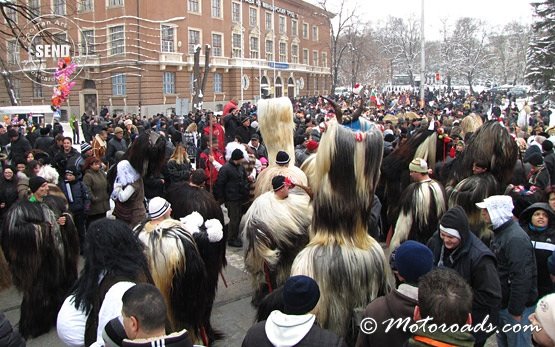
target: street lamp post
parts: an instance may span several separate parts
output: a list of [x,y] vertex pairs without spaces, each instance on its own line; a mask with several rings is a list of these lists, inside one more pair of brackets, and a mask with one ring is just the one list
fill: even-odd
[[424,4],[425,0],[421,0],[421,70],[420,74],[421,78],[420,87],[420,96],[421,106],[423,109],[425,100],[424,99],[424,95],[425,73],[425,40],[424,19],[424,15],[425,11],[424,8]]

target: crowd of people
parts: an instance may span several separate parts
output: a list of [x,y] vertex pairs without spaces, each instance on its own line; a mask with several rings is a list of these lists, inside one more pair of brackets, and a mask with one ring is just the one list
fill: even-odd
[[[396,279],[376,290],[361,317],[379,321],[408,317],[411,324],[430,315],[439,324],[535,325],[544,328],[539,332],[508,330],[497,333],[498,346],[555,346],[555,128],[548,128],[551,111],[543,105],[519,104],[510,96],[461,93],[440,94],[428,91],[423,104],[410,92],[377,94],[365,91],[348,97],[291,99],[293,152],[272,145],[272,134],[261,131],[262,120],[257,105],[230,100],[219,114],[205,110],[170,116],[111,115],[105,107],[97,116],[71,117],[72,137],[65,135],[61,124],[27,124],[25,117],[0,125],[0,143],[3,155],[0,183],[0,219],[2,223],[0,266],[9,267],[12,282],[24,294],[19,332],[25,338],[37,337],[56,325],[59,337],[67,346],[104,345],[134,346],[162,340],[168,345],[191,346],[195,343],[210,344],[222,336],[209,322],[220,270],[225,266],[225,247],[245,247],[245,264],[255,283],[253,302],[258,310],[257,322],[247,333],[242,346],[351,345],[433,346],[437,345],[483,346],[494,331],[432,333],[425,331],[379,330],[371,335],[318,324],[324,309],[328,284],[298,273],[296,257],[311,241],[310,227],[326,218],[310,204],[322,204],[321,192],[330,188],[311,179],[311,169],[321,155],[336,156],[338,149],[319,151],[332,119],[356,134],[354,144],[366,141],[366,129],[380,132],[381,179],[375,193],[368,194],[367,234],[383,244],[391,266],[383,269],[383,278],[393,273]],[[16,347],[25,343],[0,314],[0,340]],[[34,275],[49,267],[61,273],[55,278]],[[79,253],[86,261],[79,278],[76,266]],[[54,290],[51,302],[32,306]],[[28,234],[18,234],[15,229],[23,226]],[[352,165],[346,156],[335,159]],[[266,253],[264,262],[255,255]],[[353,318],[356,327],[362,319]],[[332,169],[329,176],[340,175]]]

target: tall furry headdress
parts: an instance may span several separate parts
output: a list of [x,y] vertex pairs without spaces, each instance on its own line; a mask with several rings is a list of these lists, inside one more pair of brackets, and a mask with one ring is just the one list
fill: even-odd
[[[259,127],[268,151],[269,161],[270,165],[275,164],[277,152],[281,150],[286,151],[290,158],[295,158],[293,134],[295,127],[293,119],[294,114],[292,105],[290,99],[286,97],[269,99],[262,99],[258,101],[257,107]],[[294,161],[290,161],[290,166],[294,165]]]

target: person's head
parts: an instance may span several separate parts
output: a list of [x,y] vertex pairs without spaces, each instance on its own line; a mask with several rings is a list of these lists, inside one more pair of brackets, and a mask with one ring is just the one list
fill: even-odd
[[27,163],[25,159],[21,157],[19,157],[14,160],[15,162],[16,170],[19,172],[25,172],[27,165]]
[[512,219],[512,211],[514,207],[512,199],[510,196],[502,195],[495,195],[489,197],[485,199],[481,202],[476,204],[477,207],[481,209],[481,214],[482,218],[486,224],[491,224],[494,229],[500,226],[504,223]]
[[102,163],[100,159],[96,157],[92,156],[86,159],[83,168],[83,172],[85,172],[90,169],[91,170],[95,172],[98,172],[100,169],[102,165]]
[[13,168],[9,166],[8,166],[4,168],[3,172],[3,176],[5,180],[10,181],[14,178],[15,173]]
[[238,148],[236,148],[232,153],[230,160],[234,162],[236,164],[234,165],[239,165],[245,158],[242,150]]
[[121,140],[123,137],[123,129],[120,127],[116,127],[114,130],[114,135],[116,139]]
[[419,182],[428,178],[429,176],[428,167],[427,162],[423,159],[419,158],[415,158],[409,165],[409,169],[411,180],[415,182]]
[[461,243],[461,242],[467,238],[469,234],[469,224],[467,216],[463,208],[457,205],[444,213],[439,224],[439,234],[445,248],[449,250],[455,250]]
[[290,161],[290,157],[288,153],[282,150],[281,150],[277,153],[276,158],[276,164],[280,165],[281,166],[286,166],[288,165]]
[[39,176],[34,176],[29,179],[29,187],[32,194],[33,195],[34,195],[37,200],[42,201],[43,198],[47,195],[48,195],[49,189],[48,182],[43,178]]
[[203,187],[205,185],[206,179],[206,175],[203,169],[198,169],[194,171],[193,171],[190,177],[190,183],[194,185],[199,187]]
[[542,328],[532,330],[532,337],[538,346],[543,347],[555,347],[555,293],[552,293],[545,296],[538,301],[535,312],[530,315],[529,318],[530,322],[537,328]]
[[434,261],[433,255],[430,249],[423,244],[412,240],[407,240],[400,245],[392,254],[393,259],[392,263],[394,272],[400,281],[416,286],[417,286],[420,278],[425,274],[432,270]]
[[191,122],[187,127],[185,131],[189,133],[196,133],[198,131],[198,127],[196,123],[195,122]]
[[0,125],[0,135],[2,135],[6,133],[7,132],[7,128],[2,125]]
[[124,122],[124,126],[125,126],[127,130],[131,130],[131,129],[133,125],[133,123],[131,119],[126,119]]
[[81,154],[87,157],[91,156],[93,154],[93,150],[91,145],[90,144],[86,142],[82,142],[80,146],[81,150]]
[[155,197],[148,201],[148,214],[150,219],[154,221],[160,220],[164,220],[170,218],[172,210],[171,205],[168,201],[163,198],[159,197]]
[[429,317],[433,318],[432,324],[445,324],[449,326],[457,324],[460,326],[467,324],[472,324],[471,314],[473,298],[472,289],[458,273],[451,269],[445,268],[436,268],[425,275],[421,277],[418,288],[418,303],[415,308],[414,315],[415,320],[425,319]]
[[105,130],[101,130],[99,133],[100,138],[104,141],[106,141],[108,138],[108,132]]
[[35,160],[34,152],[30,151],[26,153],[26,161],[29,162]]
[[28,162],[26,166],[26,171],[25,171],[28,177],[36,176],[39,172],[42,166],[40,162],[36,160],[32,160]]
[[489,170],[489,163],[480,161],[475,161],[472,168],[473,174],[480,174],[485,172]]
[[179,164],[188,163],[189,161],[186,149],[185,148],[181,143],[178,143],[175,148],[170,158],[170,160],[174,161]]
[[63,146],[64,138],[66,138],[62,135],[64,134],[57,134],[55,138],[55,140],[57,147],[61,148]]
[[75,166],[69,166],[65,171],[65,180],[69,182],[72,182],[76,180],[77,172]]
[[71,151],[72,147],[72,139],[69,137],[64,137],[63,142],[63,148],[64,152],[69,153]]
[[520,214],[519,219],[522,222],[524,222],[529,225],[531,230],[545,230],[553,221],[555,216],[551,209],[547,203],[535,203],[528,207]]
[[546,189],[547,197],[548,201],[547,201],[550,207],[554,212],[555,210],[555,185],[551,185]]
[[254,147],[258,147],[259,145],[260,139],[258,135],[259,134],[253,134],[251,137],[250,142],[251,140],[251,145]]
[[286,199],[288,196],[289,189],[289,185],[286,178],[282,175],[278,175],[274,177],[273,176],[272,183],[273,190],[277,198],[281,200]]
[[301,275],[289,277],[284,285],[283,290],[284,313],[290,315],[303,315],[312,311],[316,306],[320,297],[320,292],[319,287],[315,280],[307,276]]
[[144,338],[157,337],[165,335],[165,326],[167,314],[167,308],[163,297],[159,289],[151,284],[143,283],[139,283],[127,290],[122,297],[122,312],[124,330],[128,338],[132,340],[140,338]]
[[12,128],[8,131],[8,135],[11,141],[14,142],[18,140],[19,136],[19,134],[17,130]]
[[456,145],[455,148],[456,151],[459,152],[463,152],[465,147],[465,143],[461,140],[459,140]]

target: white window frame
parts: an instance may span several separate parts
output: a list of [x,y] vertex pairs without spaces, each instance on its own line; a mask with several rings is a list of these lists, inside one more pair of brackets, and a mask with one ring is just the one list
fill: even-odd
[[309,65],[309,50],[305,48],[304,50],[303,48],[303,54],[302,58],[303,60],[303,64],[308,65]]
[[296,36],[298,36],[298,20],[292,19],[291,22],[291,35]]
[[[249,48],[250,56],[248,56],[252,59],[259,59],[260,43],[259,37],[255,36],[251,36],[250,38],[249,36]],[[253,39],[256,40],[256,47],[253,47]]]
[[[221,57],[223,56],[224,48],[224,34],[219,32],[212,32],[211,36],[212,40],[212,48],[211,50],[212,56],[217,57]],[[220,40],[220,45],[219,47],[214,44],[214,36],[219,36]]]
[[257,27],[258,25],[258,9],[254,7],[249,7],[249,23],[250,27]]
[[283,41],[280,41],[278,46],[279,52],[279,62],[287,62],[287,42]]
[[[176,52],[177,40],[176,34],[177,32],[177,28],[175,25],[167,24],[161,24],[160,29],[160,36],[161,52],[166,53],[172,53]],[[165,38],[165,30],[170,30],[171,28],[171,37]]]
[[223,18],[223,4],[222,0],[210,0],[211,10],[211,14],[212,18],[216,18],[221,19]]
[[115,96],[126,96],[126,75],[122,73],[116,73],[111,76],[112,88],[112,95]]
[[125,5],[124,0],[106,0],[106,7],[110,8],[115,7],[123,7]]
[[238,2],[233,1],[231,4],[231,12],[232,22],[235,23],[241,23],[241,8],[242,4]]
[[[80,55],[92,55],[96,54],[95,39],[95,28],[82,28],[79,37],[79,41]],[[92,30],[92,37],[87,37],[87,39],[91,38],[93,43],[86,41],[87,47],[83,46],[85,45],[84,39],[85,39],[83,34],[86,32],[91,32]]]
[[[274,61],[274,41],[272,40],[265,40],[265,52],[266,60],[269,61]],[[269,47],[268,43],[272,43],[271,44]],[[271,50],[268,49],[270,46]]]
[[214,74],[213,93],[223,93],[223,74],[216,72]]
[[302,23],[302,35],[303,39],[308,39],[309,37],[309,28],[308,23]]
[[319,52],[317,50],[313,50],[312,53],[312,65],[315,66],[319,66]]
[[[189,27],[187,32],[188,46],[188,54],[193,55],[194,55],[194,48],[196,45],[200,45],[202,41],[202,30],[198,28]],[[198,32],[198,42],[191,43],[191,32]]]
[[312,28],[312,33],[311,31],[312,36],[312,40],[314,41],[318,41],[319,32],[318,27],[319,26],[313,25]]
[[[187,10],[189,13],[198,14],[202,14],[202,0],[187,0]],[[196,6],[191,6],[194,5]]]
[[[51,7],[52,5],[52,13],[56,15],[66,15],[67,11],[67,1],[65,0],[52,0]],[[61,9],[61,13],[60,11]]]
[[[240,58],[242,57],[241,53],[242,49],[242,40],[241,33],[233,32],[232,35],[232,43],[231,41],[232,49],[232,58]],[[237,42],[237,37],[239,40],[239,42]]]
[[165,71],[163,74],[163,93],[164,95],[168,95],[168,94],[172,95],[176,93],[176,74],[175,72],[171,72]]
[[287,32],[287,21],[285,16],[280,15],[279,18],[279,33],[282,34],[286,34]]
[[324,67],[328,67],[328,65],[327,52],[322,52],[322,57],[321,66]]
[[[274,26],[273,13],[271,12],[266,11],[265,14],[265,27],[266,31],[272,31],[274,30]],[[267,20],[270,19],[269,21]]]
[[[109,41],[109,52],[108,56],[121,55],[126,53],[125,44],[126,44],[125,35],[125,25],[123,24],[117,24],[119,25],[115,25],[107,27],[107,33]],[[122,44],[114,45],[114,41],[113,36],[114,34],[118,34],[121,33],[122,40]],[[113,32],[110,30],[120,27],[123,29],[121,31]],[[121,52],[112,53],[116,50],[120,50],[118,49],[121,48]],[[119,39],[116,38],[116,39],[119,43]]]
[[[291,62],[295,64],[298,64],[299,62],[299,45],[297,44],[292,44],[291,47]],[[296,47],[296,50],[293,48]]]
[[[78,0],[78,12],[81,13],[86,12],[90,12],[94,11],[94,1],[92,0]],[[83,5],[88,5],[86,6]]]

